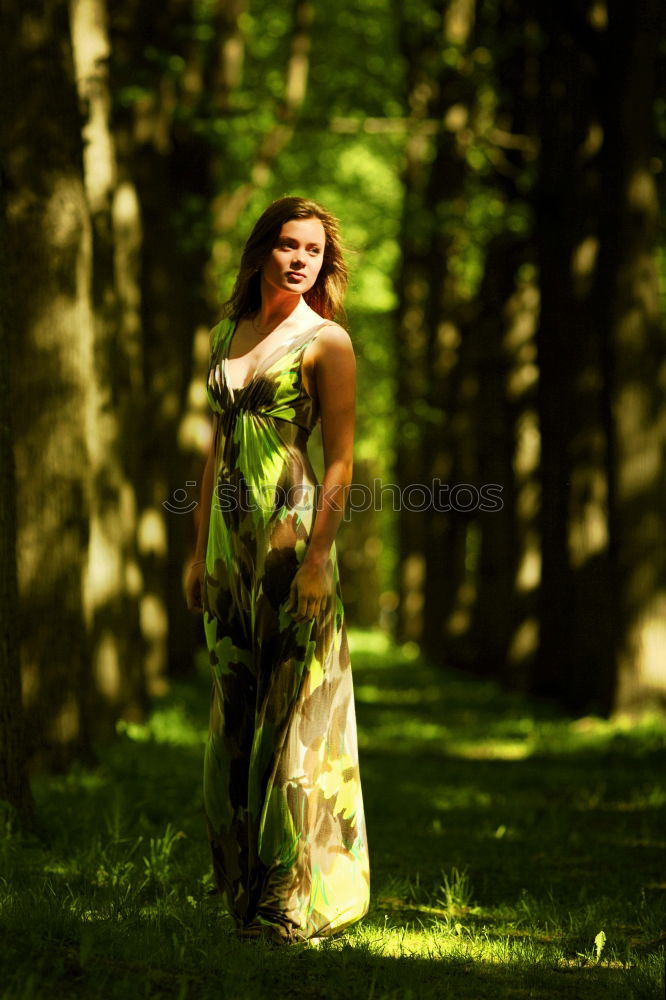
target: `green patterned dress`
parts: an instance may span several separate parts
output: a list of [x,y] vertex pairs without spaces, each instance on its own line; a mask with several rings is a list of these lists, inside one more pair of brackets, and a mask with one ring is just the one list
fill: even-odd
[[316,327],[298,335],[262,361],[247,385],[234,390],[228,381],[226,360],[235,325],[225,320],[211,330],[207,392],[210,405],[219,418],[215,446],[216,459],[203,592],[203,620],[212,673],[210,724],[204,759],[204,803],[216,883],[238,928],[258,929],[280,940],[295,941],[329,935],[362,918],[369,904],[369,862],[358,757],[352,677],[335,547],[331,551],[334,592],[328,608],[315,618],[299,624],[285,608],[294,575],[304,557],[316,513],[318,483],[307,453],[308,438],[319,417],[302,381],[301,366],[304,350],[327,324],[322,320]]

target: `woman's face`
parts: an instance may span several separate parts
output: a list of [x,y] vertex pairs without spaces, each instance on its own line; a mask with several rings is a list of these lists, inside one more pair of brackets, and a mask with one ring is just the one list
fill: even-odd
[[283,225],[275,245],[262,269],[262,276],[269,285],[283,291],[291,291],[302,295],[314,286],[322,266],[325,241],[325,231],[322,223],[317,217],[290,220]]

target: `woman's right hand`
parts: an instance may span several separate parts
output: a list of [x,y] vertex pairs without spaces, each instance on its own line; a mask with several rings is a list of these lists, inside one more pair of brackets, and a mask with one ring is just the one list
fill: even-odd
[[187,575],[185,587],[185,592],[188,610],[193,614],[201,614],[203,611],[203,593],[205,569],[205,561],[197,560],[190,565]]

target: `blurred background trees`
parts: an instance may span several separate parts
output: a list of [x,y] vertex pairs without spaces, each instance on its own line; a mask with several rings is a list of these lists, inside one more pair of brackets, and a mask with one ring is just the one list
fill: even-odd
[[[139,718],[175,674],[187,675],[203,642],[202,623],[184,608],[183,573],[194,536],[199,477],[211,427],[204,387],[209,330],[230,291],[243,241],[256,217],[273,198],[301,192],[322,202],[340,217],[352,271],[347,318],[359,362],[358,429],[351,514],[338,537],[348,622],[388,629],[398,641],[418,643],[429,657],[559,701],[572,712],[606,714],[663,703],[666,690],[664,232],[661,220],[666,134],[663,17],[656,0],[591,0],[582,6],[537,4],[534,0],[358,0],[354,4],[271,0],[27,0],[3,7],[3,213],[7,279],[2,287],[14,440],[16,533],[3,512],[4,572],[10,574],[15,536],[19,605],[1,663],[6,691],[21,664],[28,758],[63,767],[124,718]],[[7,464],[4,489],[15,491]]]

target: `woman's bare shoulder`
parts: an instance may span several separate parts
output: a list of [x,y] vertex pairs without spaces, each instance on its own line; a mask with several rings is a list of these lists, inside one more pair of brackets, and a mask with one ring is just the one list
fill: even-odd
[[339,324],[333,321],[328,321],[318,332],[309,348],[310,360],[315,363],[324,356],[334,355],[338,356],[345,355],[354,355],[353,344],[349,332]]
[[341,325],[329,320],[324,326],[320,327],[315,337],[307,346],[303,355],[303,375],[307,391],[317,401],[319,397],[318,379],[345,376],[347,383],[353,378],[356,366],[356,360],[350,335]]

